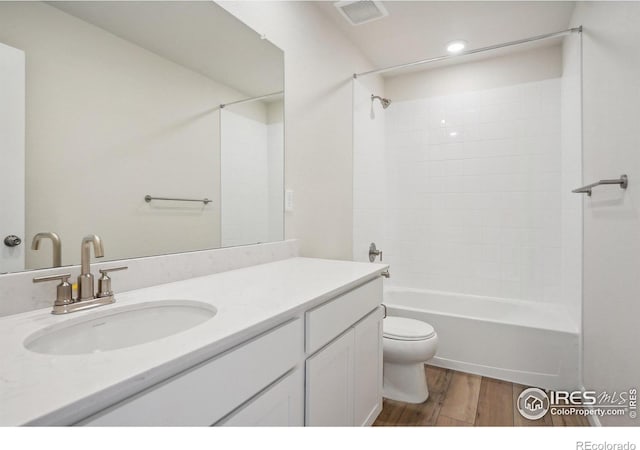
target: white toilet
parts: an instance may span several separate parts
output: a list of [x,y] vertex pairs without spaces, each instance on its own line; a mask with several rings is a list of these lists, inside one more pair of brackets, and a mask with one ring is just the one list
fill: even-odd
[[383,396],[389,399],[412,403],[421,403],[427,400],[429,396],[424,364],[435,355],[438,343],[438,337],[433,327],[425,322],[413,319],[397,317],[386,317],[383,321],[383,359],[384,363],[383,384]]

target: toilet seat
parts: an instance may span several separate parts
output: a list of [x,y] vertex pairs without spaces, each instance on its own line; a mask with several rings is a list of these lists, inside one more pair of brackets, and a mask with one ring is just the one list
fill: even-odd
[[434,328],[426,322],[402,317],[386,317],[383,321],[383,337],[389,339],[407,341],[414,341],[425,340],[431,338],[436,335]]

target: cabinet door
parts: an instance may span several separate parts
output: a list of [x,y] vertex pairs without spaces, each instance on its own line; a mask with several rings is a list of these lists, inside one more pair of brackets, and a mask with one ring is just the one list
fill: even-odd
[[303,370],[297,369],[272,385],[262,393],[225,419],[216,425],[229,426],[304,426],[303,406],[304,400],[304,375]]
[[368,426],[372,424],[382,409],[382,329],[382,311],[380,307],[355,325],[354,366],[354,425],[359,426]]
[[355,333],[353,327],[306,361],[306,401],[305,422],[306,426],[353,426],[353,395],[354,339]]

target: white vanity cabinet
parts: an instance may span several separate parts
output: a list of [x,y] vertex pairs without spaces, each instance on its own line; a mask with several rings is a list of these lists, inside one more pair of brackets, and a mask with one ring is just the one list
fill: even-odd
[[352,328],[306,361],[306,400],[305,423],[309,426],[328,426],[353,425],[354,395],[354,330]]
[[370,425],[381,411],[382,401],[382,311],[379,305],[382,300],[382,280],[377,278],[305,312],[281,325],[81,421],[77,425],[101,426],[330,426]]
[[[302,354],[303,324],[301,319],[295,319],[280,326],[169,379],[88,418],[82,421],[79,425],[98,426],[209,426],[215,424],[244,403],[251,399],[299,364]],[[302,422],[302,414],[300,410],[300,418],[292,421]]]
[[306,361],[305,425],[310,426],[360,426],[372,424],[382,407],[382,312],[379,306],[382,300],[382,280],[376,279],[308,312],[306,318],[307,354],[312,353]]
[[[223,420],[219,425],[238,426],[273,426],[302,425],[302,405],[304,405],[304,426],[366,426],[372,424],[382,409],[382,324],[383,313],[380,305],[382,301],[382,280],[378,278],[305,312],[305,345],[307,357],[304,363],[304,371],[298,369],[227,419]],[[295,422],[300,417],[301,423]]]
[[354,326],[354,426],[370,426],[375,420],[382,409],[383,358],[382,325],[383,314],[381,307]]

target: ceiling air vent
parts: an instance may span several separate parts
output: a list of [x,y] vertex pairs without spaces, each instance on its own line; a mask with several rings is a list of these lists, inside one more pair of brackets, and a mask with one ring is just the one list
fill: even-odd
[[335,6],[338,10],[347,20],[351,25],[360,25],[366,23],[388,16],[388,13],[380,1],[364,0],[357,0],[355,1],[341,1],[334,3]]

